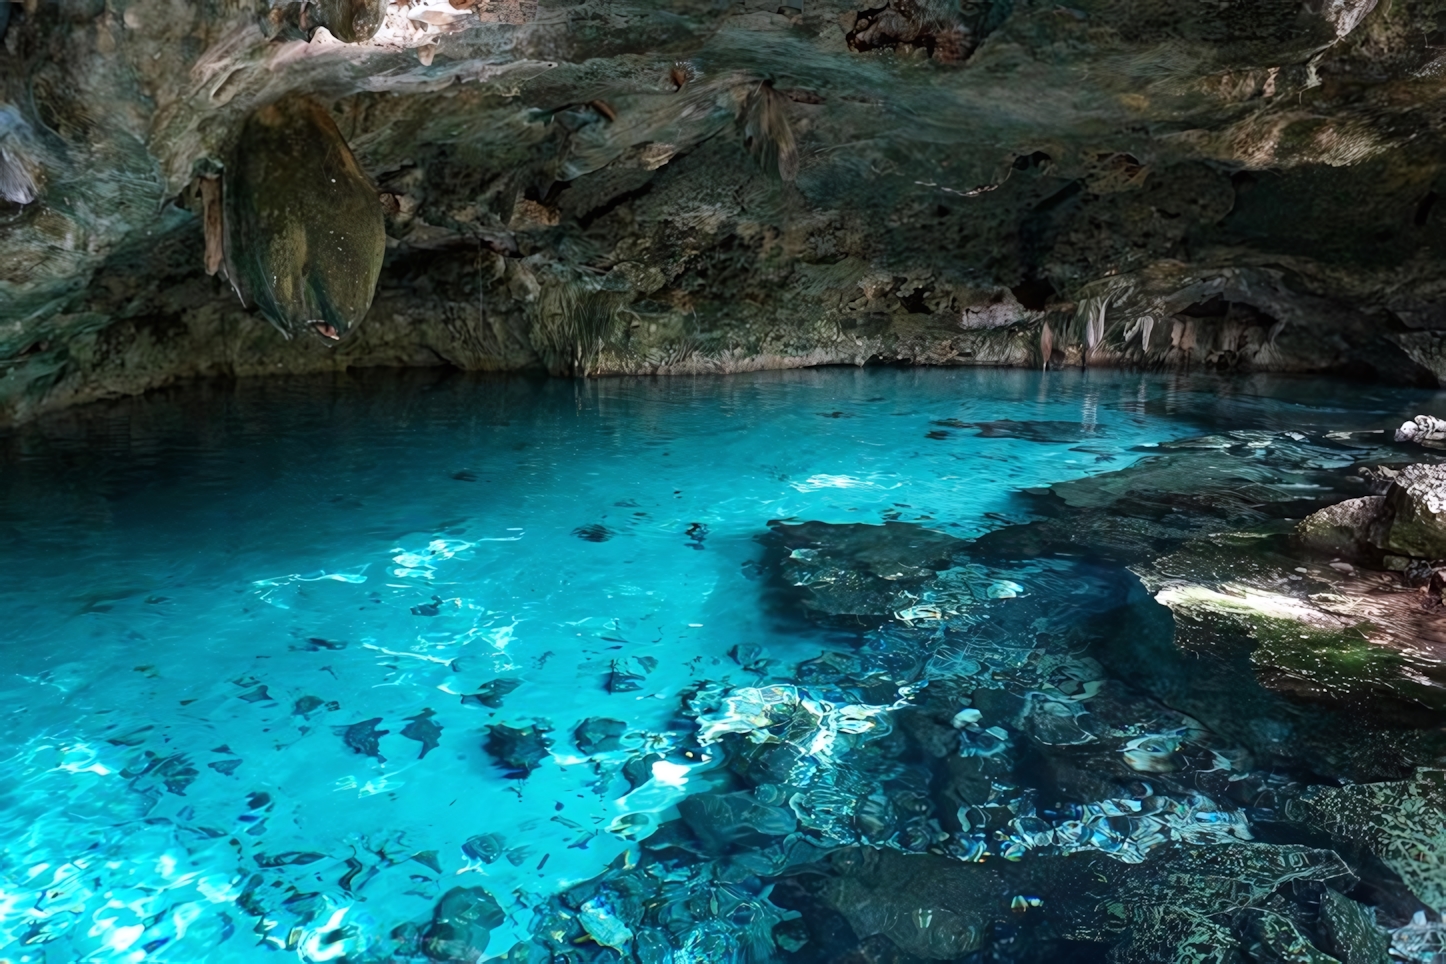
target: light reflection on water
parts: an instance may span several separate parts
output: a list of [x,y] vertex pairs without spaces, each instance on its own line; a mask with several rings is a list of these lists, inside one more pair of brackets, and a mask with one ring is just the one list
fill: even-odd
[[[788,680],[794,665],[849,640],[767,607],[755,539],[772,519],[919,523],[966,539],[1021,515],[1011,492],[1130,465],[1145,446],[1215,428],[1331,429],[1392,426],[1413,413],[1423,394],[1295,381],[1224,382],[1117,374],[832,369],[711,379],[623,379],[586,382],[369,376],[196,387],[57,418],[0,440],[0,643],[3,647],[0,812],[0,943],[11,961],[245,961],[271,959],[279,947],[310,961],[359,954],[401,922],[423,920],[448,887],[485,885],[509,916],[487,948],[496,955],[527,933],[536,899],[596,874],[648,833],[686,793],[696,762],[668,752],[688,735],[678,698],[700,680],[738,688]],[[491,724],[536,728],[551,745],[526,780],[509,779],[482,747]],[[594,716],[626,723],[618,748],[586,754],[573,731]],[[266,904],[256,893],[290,883],[304,927],[248,909]],[[1041,437],[990,437],[964,425],[1005,420],[1040,424]],[[617,764],[653,749],[664,754],[631,790]],[[498,699],[464,699],[500,679],[518,683]],[[738,646],[755,647],[767,662],[737,659]]]

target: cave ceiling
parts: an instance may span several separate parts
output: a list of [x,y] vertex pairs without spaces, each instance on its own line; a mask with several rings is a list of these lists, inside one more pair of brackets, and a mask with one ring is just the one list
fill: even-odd
[[[897,362],[1343,372],[1431,386],[1446,376],[1446,232],[1441,204],[1446,74],[1446,3],[1435,0],[1075,0],[898,0],[865,9],[844,0],[772,3],[444,0],[383,4],[354,0],[31,0],[0,4],[6,23],[0,59],[0,421],[192,377],[410,364],[577,374],[728,371],[828,363]],[[279,116],[312,118],[301,135],[266,123]],[[356,177],[329,188],[323,155]],[[325,237],[341,231],[353,246],[325,259]]]

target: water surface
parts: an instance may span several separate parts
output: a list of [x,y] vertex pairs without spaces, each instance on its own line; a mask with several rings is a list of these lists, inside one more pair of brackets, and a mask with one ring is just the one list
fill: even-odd
[[[1017,492],[1127,467],[1162,442],[1224,429],[1312,432],[1387,428],[1424,409],[1426,393],[1298,380],[1222,380],[1113,374],[833,369],[730,377],[569,381],[377,375],[194,386],[60,416],[0,438],[0,703],[0,751],[6,778],[0,790],[0,945],[9,961],[162,961],[369,960],[399,923],[425,921],[442,893],[458,885],[486,887],[508,916],[486,947],[495,957],[532,932],[534,910],[551,895],[628,858],[690,790],[691,761],[675,751],[695,737],[679,698],[702,682],[735,688],[791,680],[799,662],[858,645],[858,633],[774,603],[761,541],[770,520],[916,524],[966,540],[1028,516]],[[545,728],[552,746],[525,779],[509,773],[483,745],[494,724]],[[619,748],[588,754],[573,739],[579,722],[601,717],[626,723]],[[652,750],[665,758],[635,791],[621,765]]]

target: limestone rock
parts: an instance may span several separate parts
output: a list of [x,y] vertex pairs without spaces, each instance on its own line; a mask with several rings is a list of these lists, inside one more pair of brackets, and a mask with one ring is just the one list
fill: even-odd
[[385,17],[388,0],[322,0],[317,5],[322,13],[317,22],[325,26],[338,39],[346,43],[357,43],[371,39],[379,30]]
[[1344,501],[1317,511],[1304,519],[1296,529],[1303,544],[1318,551],[1343,555],[1353,555],[1366,546],[1377,545],[1384,532],[1384,524],[1386,520],[1386,499],[1382,496],[1367,496]]
[[384,210],[376,191],[347,146],[330,115],[315,101],[297,96],[260,109],[246,121],[224,177],[226,272],[244,302],[255,303],[267,319],[289,338],[309,328],[329,340],[337,340],[360,322],[371,305],[385,250]]
[[1390,939],[1377,925],[1373,909],[1357,903],[1334,890],[1326,889],[1322,895],[1320,911],[1321,928],[1324,934],[1325,949],[1345,964],[1388,964]]
[[[841,5],[681,4],[652,0],[411,0],[33,0],[5,4],[0,97],[0,422],[90,400],[140,392],[196,375],[296,374],[365,365],[448,365],[471,370],[547,368],[591,374],[716,373],[876,360],[922,364],[1324,372],[1351,370],[1428,386],[1446,380],[1446,223],[1438,198],[1446,171],[1446,134],[1430,113],[1444,82],[1432,4],[1278,0],[1245,3],[890,3],[862,12]],[[324,98],[364,169],[394,201],[382,292],[385,308],[343,346],[275,336],[209,278],[197,181],[225,170],[227,211],[244,192],[354,222],[353,207],[313,188],[289,197],[251,181],[251,145],[283,155],[254,136],[256,111],[307,94]],[[341,326],[305,305],[309,278],[354,322],[364,311],[382,231],[367,214],[367,255],[347,258],[357,292],[321,265],[267,301],[271,256],[231,278],[274,319]],[[555,318],[538,288],[562,277],[606,288],[615,325],[582,347],[539,335]],[[297,152],[296,182],[322,153]]]
[[1339,786],[1312,786],[1285,804],[1284,814],[1289,820],[1327,834],[1342,845],[1361,847],[1395,871],[1420,900],[1432,907],[1446,907],[1446,828],[1441,818],[1446,809],[1446,770],[1420,767],[1409,780]]
[[928,960],[952,960],[982,947],[991,921],[1007,917],[1007,906],[1000,895],[1006,890],[997,873],[980,865],[963,864],[931,855],[902,855],[887,850],[846,852],[834,860],[841,873],[823,886],[823,899],[845,917],[859,937],[883,934],[906,953]]
[[1394,436],[1396,441],[1408,441],[1421,442],[1446,438],[1446,421],[1429,415],[1420,415],[1402,424],[1396,431]]
[[338,40],[348,44],[362,43],[374,37],[382,26],[389,0],[275,0],[271,0],[272,6],[262,28],[271,34],[289,34],[309,38],[318,27],[326,27],[329,33]]
[[445,962],[472,962],[480,960],[489,942],[491,931],[505,923],[505,916],[497,901],[485,889],[478,887],[455,887],[445,893],[436,906],[432,920],[423,938],[423,952],[429,960]]
[[1417,463],[1401,469],[1385,499],[1392,518],[1385,548],[1418,558],[1435,559],[1446,558],[1446,465]]

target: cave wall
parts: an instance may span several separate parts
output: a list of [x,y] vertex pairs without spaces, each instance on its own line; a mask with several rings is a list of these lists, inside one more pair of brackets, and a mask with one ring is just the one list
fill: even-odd
[[[1441,162],[1446,0],[1225,0],[1187,5],[1151,0],[897,0],[869,10],[844,0],[804,4],[421,0],[390,6],[372,39],[344,44],[290,0],[32,0],[10,5],[0,72],[0,421],[189,378],[416,364],[576,374],[710,372],[867,361],[1335,372],[1429,385],[1446,376]],[[283,336],[207,268],[204,183],[221,183],[247,116],[296,91],[322,102],[376,188],[389,239],[375,301],[361,326],[338,343]]]

